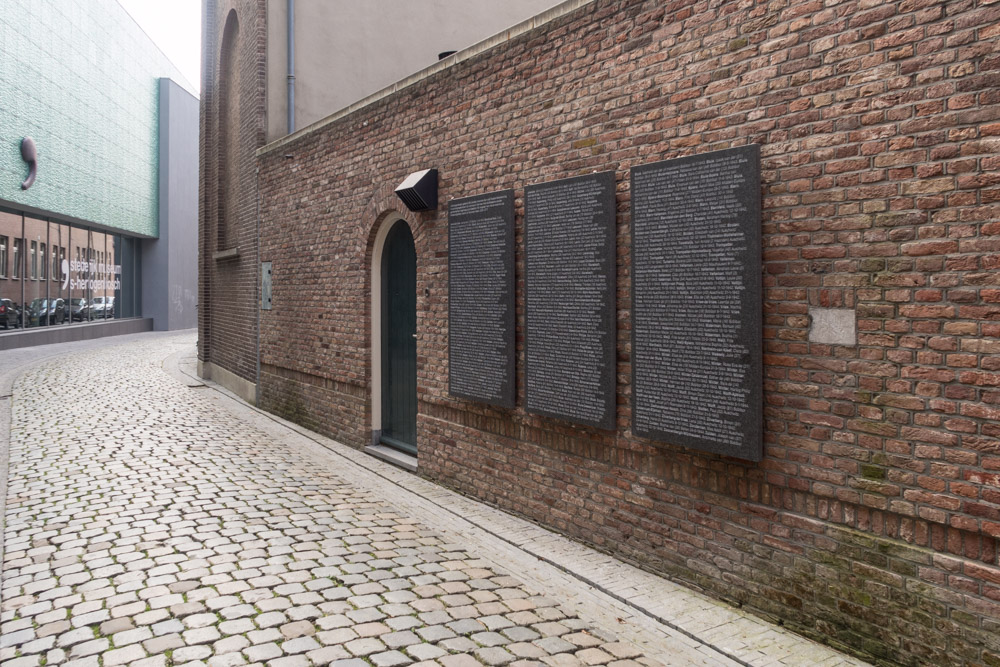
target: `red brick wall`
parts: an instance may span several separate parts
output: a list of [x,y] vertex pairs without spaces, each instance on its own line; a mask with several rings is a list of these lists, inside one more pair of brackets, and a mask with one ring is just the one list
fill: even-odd
[[[257,281],[256,205],[257,201],[255,151],[264,144],[265,119],[265,0],[205,0],[203,7],[199,239],[201,251],[199,261],[199,359],[219,365],[252,382],[256,379],[256,353],[254,332],[256,327]],[[238,23],[230,68],[222,65],[223,33],[232,11]],[[230,251],[227,257],[218,256],[223,251]]]
[[[262,313],[261,347],[263,404],[356,447],[368,443],[371,429],[370,270],[373,239],[386,212],[402,210],[391,189],[414,169],[440,168],[441,201],[512,187],[516,190],[518,283],[524,277],[523,199],[524,185],[611,168],[618,175],[618,407],[616,432],[605,432],[524,413],[523,340],[518,341],[518,408],[507,411],[447,396],[447,210],[408,216],[418,253],[418,434],[420,474],[526,516],[859,654],[902,664],[1000,665],[1000,570],[997,558],[1000,518],[1000,29],[1000,4],[984,0],[685,2],[599,0],[581,10],[310,132],[261,157],[261,260],[274,262],[274,310]],[[762,145],[765,389],[765,459],[757,465],[638,438],[630,432],[629,167],[652,161],[754,142]],[[809,343],[810,305],[854,308],[859,332],[856,346]],[[213,310],[223,300],[243,293],[212,290]],[[238,345],[252,341],[253,329],[243,320]],[[222,356],[214,335],[209,356]]]

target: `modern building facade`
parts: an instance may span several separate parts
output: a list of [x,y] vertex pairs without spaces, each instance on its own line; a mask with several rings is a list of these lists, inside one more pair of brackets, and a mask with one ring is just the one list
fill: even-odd
[[0,77],[0,294],[4,307],[0,349],[141,330],[189,328],[196,324],[197,99],[191,87],[115,0],[39,3],[11,0],[0,17],[0,50],[5,58]]
[[[270,143],[268,3],[206,3],[201,216],[201,362],[210,374],[280,415],[375,455],[388,456],[423,475],[883,665],[1000,665],[1000,420],[997,245],[1000,232],[1000,97],[997,85],[1000,8],[991,2],[665,3],[654,0],[571,0]],[[759,436],[760,451],[720,454],[693,438],[649,429],[640,410],[658,402],[641,383],[643,315],[670,295],[641,287],[650,267],[641,242],[651,216],[672,212],[650,200],[650,182],[674,170],[700,199],[682,213],[704,224],[656,260],[669,269],[701,238],[721,234],[704,210],[758,210],[756,246],[693,265],[685,282],[710,295],[726,261],[758,268],[757,290],[738,297],[761,317],[752,340],[712,365],[662,366],[693,389],[686,397],[659,397],[692,433],[716,417],[704,408],[728,401],[751,375],[724,377],[760,349],[759,406],[746,420]],[[552,332],[536,329],[539,220],[575,223],[596,210],[611,226],[593,262],[611,278],[599,315],[611,321],[611,362],[601,386],[610,387],[611,419],[578,419],[539,409],[535,344],[589,334],[583,325]],[[497,249],[510,240],[510,272],[494,272],[500,252],[481,255],[481,286],[511,282],[498,306],[512,309],[512,391],[489,401],[455,389],[459,289],[460,221],[489,213]],[[735,180],[690,180],[680,165],[733,164],[758,195],[734,200]],[[410,208],[395,190],[428,169],[436,173],[436,205]],[[718,333],[705,327],[675,341],[672,359],[702,359]],[[583,400],[592,388],[571,372],[560,383]],[[717,304],[704,298],[684,306],[692,321]],[[565,366],[594,365],[584,346]],[[577,199],[538,199],[563,187]],[[581,266],[573,254],[549,266]],[[564,234],[565,248],[576,248],[581,236]],[[578,271],[579,283],[591,286],[595,274]],[[599,194],[576,185],[601,183]]]

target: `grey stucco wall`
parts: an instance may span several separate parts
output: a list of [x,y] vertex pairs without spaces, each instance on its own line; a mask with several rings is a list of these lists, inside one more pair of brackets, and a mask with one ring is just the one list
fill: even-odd
[[[295,76],[296,128],[301,129],[435,62],[440,52],[462,50],[558,4],[560,0],[505,0],[498,2],[459,0],[412,0],[404,3],[397,0],[298,0],[295,11],[296,67]],[[287,134],[287,0],[270,0],[267,4],[267,142]]]
[[163,78],[159,82],[159,209],[160,239],[144,241],[142,266],[143,316],[154,318],[154,330],[172,330],[190,328],[197,326],[198,163],[199,100],[172,80]]

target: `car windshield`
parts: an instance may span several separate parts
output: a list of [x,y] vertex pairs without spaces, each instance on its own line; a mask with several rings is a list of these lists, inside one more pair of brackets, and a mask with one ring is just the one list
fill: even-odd
[[31,306],[33,308],[43,308],[48,306],[48,299],[39,298],[32,301]]
[[94,297],[91,301],[95,304],[103,304],[104,298],[105,297]]
[[75,299],[71,299],[71,304],[75,306],[81,306],[86,304],[86,303],[85,299],[79,298],[73,298]]

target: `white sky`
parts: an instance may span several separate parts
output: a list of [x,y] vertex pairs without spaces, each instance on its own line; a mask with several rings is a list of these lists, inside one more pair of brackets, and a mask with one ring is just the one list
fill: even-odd
[[181,72],[196,91],[200,90],[201,0],[118,0],[119,3]]

